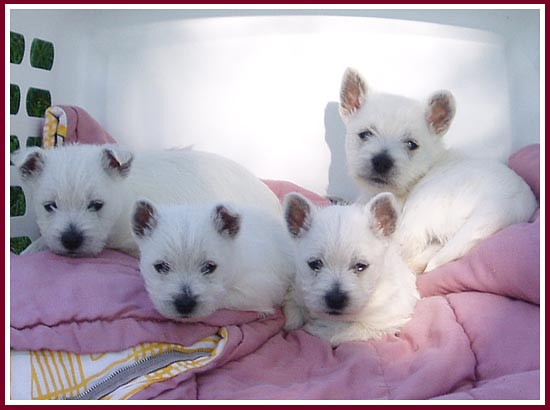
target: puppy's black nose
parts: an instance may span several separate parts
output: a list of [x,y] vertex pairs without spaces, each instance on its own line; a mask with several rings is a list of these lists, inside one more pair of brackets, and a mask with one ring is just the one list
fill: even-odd
[[371,161],[374,171],[380,174],[386,174],[393,166],[393,161],[391,157],[387,153],[383,152],[383,153],[378,154],[371,159]]
[[344,309],[348,304],[349,299],[348,295],[344,292],[342,292],[338,286],[334,286],[330,291],[326,293],[324,298],[327,306],[330,310],[335,311],[340,311]]
[[79,248],[83,242],[84,238],[81,232],[76,229],[73,225],[70,225],[68,229],[61,235],[61,241],[64,247],[69,251],[73,251]]
[[185,315],[190,314],[194,309],[197,304],[197,298],[188,291],[181,294],[174,299],[174,305],[179,314]]

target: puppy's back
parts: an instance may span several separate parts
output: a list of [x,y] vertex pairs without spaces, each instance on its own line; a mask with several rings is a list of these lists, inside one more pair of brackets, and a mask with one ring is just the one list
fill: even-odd
[[273,215],[279,215],[281,211],[280,203],[274,193],[262,182],[248,170],[234,161],[215,154],[188,149],[175,149],[171,150],[162,150],[144,153],[136,153],[131,174],[128,179],[131,188],[137,197],[149,197],[159,203],[169,204],[188,203],[203,203],[209,201],[227,201],[239,204],[253,204],[267,211]]

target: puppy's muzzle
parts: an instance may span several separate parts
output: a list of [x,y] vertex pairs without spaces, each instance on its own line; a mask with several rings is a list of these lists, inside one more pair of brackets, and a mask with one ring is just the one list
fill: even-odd
[[62,233],[61,238],[61,242],[64,247],[70,252],[75,251],[81,246],[84,240],[83,234],[73,225],[69,225],[69,227],[66,231]]
[[189,288],[184,288],[182,293],[174,299],[174,305],[178,313],[184,316],[191,314],[195,308],[197,304],[197,296],[193,295]]
[[372,168],[377,174],[382,175],[387,175],[392,168],[394,164],[393,160],[387,153],[383,152],[378,154],[371,159]]
[[349,302],[349,298],[347,293],[341,291],[340,286],[334,286],[330,291],[326,293],[324,297],[325,303],[328,309],[328,313],[332,315],[340,315],[347,306]]

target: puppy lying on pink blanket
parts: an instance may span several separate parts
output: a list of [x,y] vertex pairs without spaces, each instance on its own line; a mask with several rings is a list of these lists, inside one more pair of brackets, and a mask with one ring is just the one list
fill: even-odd
[[286,329],[293,330],[302,327],[308,332],[330,342],[334,347],[346,341],[379,338],[386,334],[395,334],[410,318],[419,296],[416,287],[416,277],[401,256],[397,244],[392,241],[399,214],[397,202],[393,194],[387,193],[378,194],[365,205],[340,206],[336,205],[319,210],[301,194],[293,193],[285,197],[284,210],[289,232],[294,236],[296,273],[289,299],[285,305]]

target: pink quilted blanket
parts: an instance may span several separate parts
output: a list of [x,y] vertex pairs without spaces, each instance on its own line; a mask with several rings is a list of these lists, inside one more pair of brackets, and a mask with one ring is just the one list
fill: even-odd
[[[287,334],[282,331],[283,318],[280,312],[261,321],[254,313],[222,311],[199,323],[182,324],[165,320],[155,312],[145,292],[135,259],[114,251],[105,251],[98,258],[79,260],[61,257],[45,252],[24,256],[11,255],[11,348],[17,350],[61,350],[78,353],[97,353],[117,351],[148,341],[177,343],[188,345],[216,332],[223,326],[227,331],[227,341],[221,354],[207,365],[154,384],[134,395],[132,399],[533,399],[539,399],[540,339],[540,269],[539,220],[538,212],[529,223],[510,226],[484,241],[463,258],[420,277],[418,283],[422,298],[417,305],[413,318],[399,334],[374,341],[345,343],[334,349],[327,343],[300,330]],[[539,146],[529,146],[512,156],[509,165],[527,180],[538,197],[539,191]],[[279,196],[299,188],[292,184],[266,181]]]

